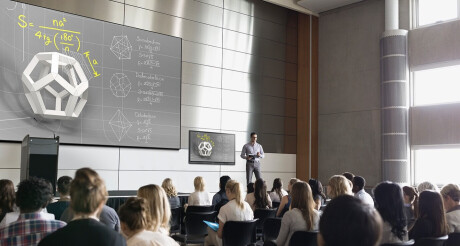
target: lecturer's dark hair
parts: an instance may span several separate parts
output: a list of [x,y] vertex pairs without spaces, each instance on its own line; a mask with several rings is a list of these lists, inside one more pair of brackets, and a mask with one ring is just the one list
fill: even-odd
[[251,138],[252,136],[258,134],[255,132],[251,132],[250,135]]
[[401,240],[403,240],[404,235],[407,235],[407,230],[405,229],[407,225],[407,221],[406,216],[404,210],[404,203],[403,194],[402,190],[400,186],[394,183],[390,182],[382,182],[375,187],[374,192],[375,199],[376,203],[376,207],[382,218],[382,219],[390,224],[392,233]]
[[382,231],[382,221],[379,215],[374,208],[364,203],[359,199],[349,195],[341,195],[331,200],[329,204],[326,207],[320,221],[320,233],[326,246],[376,246],[380,242]]

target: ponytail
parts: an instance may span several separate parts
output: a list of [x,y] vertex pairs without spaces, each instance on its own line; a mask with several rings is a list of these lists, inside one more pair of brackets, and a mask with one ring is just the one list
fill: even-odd
[[241,191],[242,191],[241,184],[234,180],[229,180],[226,185],[225,188],[227,190],[236,197],[234,199],[240,209],[244,209],[244,202]]

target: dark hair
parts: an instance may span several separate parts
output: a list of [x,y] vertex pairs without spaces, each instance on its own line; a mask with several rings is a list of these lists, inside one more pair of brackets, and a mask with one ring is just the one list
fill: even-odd
[[341,175],[344,176],[348,179],[348,180],[353,181],[353,179],[355,176],[353,173],[349,172],[345,172]]
[[418,205],[419,195],[416,188],[408,186],[404,186],[403,189],[403,191],[404,195],[408,196],[411,204],[411,208],[414,212],[414,217],[417,218],[418,218]]
[[146,228],[148,225],[148,221],[147,219],[149,214],[147,201],[143,198],[137,197],[131,197],[126,200],[126,202],[119,208],[118,212],[119,218],[121,222],[125,223],[128,228],[133,231]]
[[3,180],[0,180],[0,220],[2,220],[6,213],[13,212],[13,210],[15,202],[15,193],[13,181],[5,179],[1,179]]
[[228,181],[228,180],[232,179],[228,176],[226,175],[221,177],[220,178],[220,184],[219,182],[220,191],[224,191],[225,193],[225,188],[226,184]]
[[279,196],[280,200],[280,202],[283,196],[281,191],[282,187],[282,182],[280,178],[275,178],[273,182],[273,186],[272,187],[271,192],[277,192],[275,193]]
[[445,216],[445,212],[441,195],[438,192],[430,190],[426,190],[420,193],[419,202],[419,218],[423,218],[428,220],[432,222],[434,235],[429,235],[432,237],[440,237],[448,234],[448,227]]
[[75,177],[71,183],[70,192],[71,200],[70,205],[73,210],[76,214],[92,214],[97,210],[101,203],[105,203],[108,195],[104,181],[100,178],[96,171],[89,168],[82,168],[76,171]]
[[254,191],[254,183],[250,182],[252,183],[248,183],[247,186],[247,194],[255,192]]
[[324,193],[322,184],[319,180],[313,179],[309,179],[308,184],[310,185],[312,192],[314,200],[315,199],[319,196],[323,198],[324,200],[326,199],[326,195]]
[[53,192],[49,182],[44,179],[35,177],[31,177],[28,179],[26,179],[20,182],[16,194],[16,204],[21,209],[21,213],[28,212],[34,212],[46,207],[49,202],[53,196]]
[[61,176],[57,181],[57,190],[60,194],[67,195],[69,194],[70,190],[70,184],[72,180],[72,178],[68,176]]
[[269,204],[267,196],[267,189],[266,182],[261,178],[256,180],[255,185],[254,195],[255,199],[254,204],[255,208],[259,208],[266,209]]
[[251,132],[250,135],[251,138],[252,136],[258,134],[255,132]]
[[359,176],[355,176],[352,181],[353,185],[357,187],[358,189],[359,187],[359,190],[363,189],[366,183],[365,179],[363,177]]
[[331,200],[331,201],[326,207],[323,214],[320,219],[320,233],[324,241],[326,246],[373,246],[378,245],[381,238],[382,230],[382,221],[375,209],[365,204],[359,199],[349,195],[341,195]]
[[404,203],[402,190],[399,185],[389,182],[382,182],[375,187],[374,192],[375,199],[376,203],[376,207],[381,216],[384,221],[388,222],[391,226],[391,232],[401,240],[403,240],[404,235],[407,235],[407,231],[405,228],[407,225],[407,221],[406,216],[404,212]]

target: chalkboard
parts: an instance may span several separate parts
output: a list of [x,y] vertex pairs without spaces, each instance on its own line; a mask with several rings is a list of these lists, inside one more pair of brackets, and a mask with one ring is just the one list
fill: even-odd
[[235,165],[235,134],[228,134],[212,132],[195,131],[189,130],[189,164],[216,164]]
[[[0,141],[20,141],[28,134],[33,137],[51,137],[58,134],[62,143],[92,145],[123,146],[180,149],[180,128],[181,70],[181,39],[169,36],[138,29],[6,0],[0,0]],[[53,119],[39,114],[35,114],[26,96],[21,76],[25,69],[36,54],[42,52],[57,52],[73,58],[78,61],[88,80],[87,101],[79,115],[70,119]],[[45,107],[54,107],[58,104],[55,97],[47,92],[42,94]],[[40,75],[35,75],[38,81]]]

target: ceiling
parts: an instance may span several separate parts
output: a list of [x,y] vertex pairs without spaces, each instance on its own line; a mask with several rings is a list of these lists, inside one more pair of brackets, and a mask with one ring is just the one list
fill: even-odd
[[300,12],[308,14],[318,15],[322,12],[340,7],[354,3],[362,1],[363,0],[263,0],[286,8],[288,8]]

